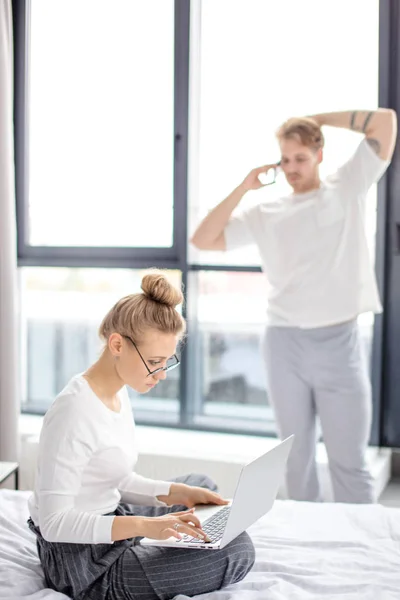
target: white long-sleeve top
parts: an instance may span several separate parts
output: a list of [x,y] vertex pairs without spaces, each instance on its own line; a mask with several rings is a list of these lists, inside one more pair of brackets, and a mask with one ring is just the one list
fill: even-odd
[[35,525],[39,526],[42,535],[47,541],[82,543],[112,543],[111,530],[114,516],[104,516],[114,511],[120,501],[140,505],[163,506],[157,499],[157,495],[168,495],[171,483],[144,478],[133,471],[138,457],[134,419],[126,387],[118,393],[121,405],[120,413],[110,410],[94,393],[83,375],[75,376],[57,397],[45,416],[40,437],[37,473],[34,492],[29,500],[30,515]]

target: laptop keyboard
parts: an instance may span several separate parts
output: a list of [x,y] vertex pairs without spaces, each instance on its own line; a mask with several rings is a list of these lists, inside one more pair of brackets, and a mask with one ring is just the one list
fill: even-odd
[[205,521],[202,525],[202,529],[207,535],[210,541],[207,542],[203,539],[196,538],[189,535],[183,535],[181,540],[176,540],[179,542],[202,543],[200,544],[209,543],[216,543],[222,538],[230,511],[230,506],[226,506]]

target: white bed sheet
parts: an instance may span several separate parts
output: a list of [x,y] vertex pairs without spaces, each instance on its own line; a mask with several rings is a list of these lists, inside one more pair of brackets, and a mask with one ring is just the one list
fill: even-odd
[[[256,562],[254,568],[243,581],[224,590],[195,597],[199,600],[400,600],[400,510],[376,505],[359,506],[339,504],[315,504],[277,501],[272,511],[249,530],[256,547]],[[0,598],[10,600],[26,599],[33,600],[67,600],[66,596],[44,588],[43,575],[37,555],[34,536],[26,526],[28,492],[16,492],[8,490],[0,490]],[[179,595],[176,600],[187,600],[187,596]]]

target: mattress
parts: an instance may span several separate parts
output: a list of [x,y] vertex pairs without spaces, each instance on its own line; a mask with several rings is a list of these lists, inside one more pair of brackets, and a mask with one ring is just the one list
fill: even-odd
[[[256,561],[252,570],[243,581],[216,592],[195,596],[196,600],[366,600],[400,600],[400,510],[379,505],[352,505],[324,503],[319,504],[277,500],[272,511],[248,530],[256,547]],[[45,588],[43,574],[37,554],[35,540],[26,523],[28,515],[27,502],[30,492],[18,492],[0,489],[0,599],[67,600],[66,596]],[[179,595],[176,600],[187,600],[187,596]]]

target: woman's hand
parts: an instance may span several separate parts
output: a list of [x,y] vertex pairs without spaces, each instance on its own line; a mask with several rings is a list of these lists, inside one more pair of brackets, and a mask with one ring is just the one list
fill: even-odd
[[158,517],[145,517],[141,518],[140,531],[139,535],[154,539],[164,540],[173,537],[180,539],[185,534],[207,541],[207,537],[205,533],[202,529],[198,517],[194,515],[192,510],[166,514]]
[[191,508],[198,504],[204,504],[225,505],[229,503],[228,501],[223,499],[219,494],[206,488],[191,486],[181,483],[172,483],[170,489],[168,496],[158,496],[158,500],[168,505],[175,505],[179,504]]

